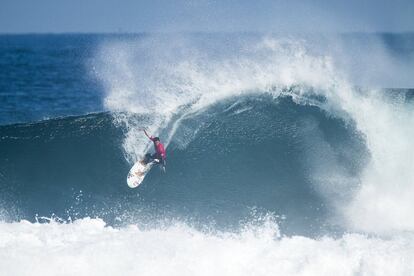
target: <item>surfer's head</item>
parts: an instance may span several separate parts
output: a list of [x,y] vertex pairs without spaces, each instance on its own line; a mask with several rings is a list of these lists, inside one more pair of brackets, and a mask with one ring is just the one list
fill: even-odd
[[154,143],[158,144],[160,141],[159,137],[154,137],[153,142],[154,140]]

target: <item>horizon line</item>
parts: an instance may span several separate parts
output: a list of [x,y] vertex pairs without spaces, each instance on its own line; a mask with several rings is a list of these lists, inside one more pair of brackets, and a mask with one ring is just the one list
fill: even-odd
[[320,31],[310,32],[279,32],[271,31],[273,32],[257,31],[179,31],[175,32],[167,31],[151,31],[129,32],[125,31],[101,32],[79,31],[57,32],[0,32],[0,36],[13,35],[76,35],[140,35],[163,34],[161,35],[170,34],[261,34],[276,35],[274,34],[283,35],[293,35],[316,34],[320,34],[324,35],[331,34],[337,35],[358,34],[414,34],[414,30],[410,31],[356,31],[324,32]]

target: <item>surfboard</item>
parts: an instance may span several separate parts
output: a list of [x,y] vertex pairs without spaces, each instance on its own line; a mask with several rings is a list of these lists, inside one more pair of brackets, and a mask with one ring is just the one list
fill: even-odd
[[154,163],[155,162],[151,162],[147,164],[143,164],[141,161],[137,161],[130,170],[127,177],[127,183],[130,188],[135,188],[139,186],[142,182],[144,180],[145,176],[150,169]]

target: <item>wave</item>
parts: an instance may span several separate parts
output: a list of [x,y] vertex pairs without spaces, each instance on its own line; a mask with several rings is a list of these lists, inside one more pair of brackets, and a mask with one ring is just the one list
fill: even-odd
[[[154,168],[149,174],[137,193],[125,186],[125,177],[131,165],[124,160],[122,144],[127,129],[115,126],[112,122],[114,114],[104,113],[50,120],[34,124],[21,124],[1,127],[2,138],[1,147],[6,157],[0,166],[3,176],[1,186],[11,205],[20,206],[20,218],[33,220],[36,215],[75,219],[90,216],[100,217],[110,224],[125,224],[147,215],[146,223],[151,219],[170,216],[199,222],[203,225],[214,222],[220,229],[230,229],[238,226],[243,219],[250,217],[253,209],[262,213],[270,212],[280,217],[285,217],[282,227],[286,233],[316,234],[338,226],[327,220],[330,216],[330,197],[337,193],[336,200],[345,200],[350,187],[339,187],[339,181],[330,187],[325,187],[314,181],[312,174],[316,169],[327,169],[348,180],[359,175],[362,166],[353,160],[363,160],[367,154],[364,142],[353,126],[346,124],[343,120],[329,117],[317,107],[298,105],[288,96],[274,98],[269,95],[240,97],[221,102],[196,115],[182,119],[168,148],[168,173],[164,175]],[[132,115],[138,127],[147,124],[148,116]],[[335,189],[341,189],[341,196]]]
[[[221,46],[219,53],[216,40],[189,41],[184,37],[152,37],[141,41],[127,42],[119,41],[103,45],[96,59],[98,66],[97,75],[103,82],[107,92],[105,103],[108,110],[152,114],[146,126],[153,133],[162,133],[168,144],[183,120],[201,112],[210,106],[232,97],[254,95],[268,95],[277,98],[287,92],[297,104],[317,106],[331,116],[353,123],[356,131],[363,137],[370,156],[359,176],[349,178],[346,173],[330,170],[329,161],[326,167],[316,165],[312,173],[313,180],[333,194],[336,187],[341,187],[337,193],[354,193],[352,199],[336,206],[349,229],[380,233],[413,230],[414,221],[410,219],[411,201],[408,195],[412,193],[414,174],[411,160],[414,150],[412,143],[414,117],[412,106],[405,93],[394,94],[375,89],[358,89],[349,82],[347,74],[338,67],[335,57],[308,49],[305,41],[270,37],[240,40],[230,45],[225,40],[217,43]],[[147,150],[145,141],[130,116],[115,116],[116,121],[128,129],[123,145],[128,160],[135,161]],[[320,158],[314,164],[327,160]],[[360,159],[363,164],[366,159]]]
[[[55,119],[33,123],[0,126],[0,210],[0,224],[2,265],[9,274],[54,274],[58,271],[69,274],[192,274],[214,273],[231,275],[280,273],[286,275],[309,274],[381,274],[406,275],[413,271],[413,228],[411,195],[414,188],[413,145],[414,115],[412,90],[381,90],[355,87],[344,72],[338,69],[333,56],[312,53],[302,41],[270,38],[237,41],[236,45],[212,41],[189,41],[184,38],[149,37],[145,39],[103,43],[93,62],[94,72],[106,88],[105,107],[109,112]],[[152,168],[141,187],[133,190],[127,187],[125,180],[129,167],[152,147],[140,130],[144,127],[162,138],[167,146],[167,174]]]
[[[95,59],[96,73],[104,82],[107,92],[105,104],[111,112],[78,117],[71,117],[32,124],[2,126],[2,148],[8,157],[2,160],[3,204],[19,206],[12,218],[32,218],[38,214],[76,217],[91,216],[103,217],[110,225],[119,221],[132,221],[141,215],[201,218],[231,227],[257,207],[289,218],[280,226],[289,233],[318,233],[323,229],[337,228],[382,233],[411,230],[414,224],[409,218],[411,201],[408,195],[413,190],[410,158],[414,149],[411,142],[413,119],[412,102],[408,91],[393,93],[370,89],[357,89],[348,83],[344,74],[339,73],[330,57],[312,54],[300,41],[265,39],[255,43],[243,41],[215,55],[190,46],[184,39],[162,44],[158,38],[105,44]],[[168,147],[169,176],[152,171],[137,195],[124,186],[124,177],[132,164],[151,147],[140,130],[144,127],[160,136]]]

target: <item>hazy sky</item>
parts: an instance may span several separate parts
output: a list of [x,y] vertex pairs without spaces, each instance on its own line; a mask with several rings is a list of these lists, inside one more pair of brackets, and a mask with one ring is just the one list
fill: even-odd
[[166,32],[189,31],[210,31],[214,32],[227,31],[295,32],[395,32],[414,31],[414,0],[294,0],[170,0],[35,0],[0,0],[0,33],[54,32]]

